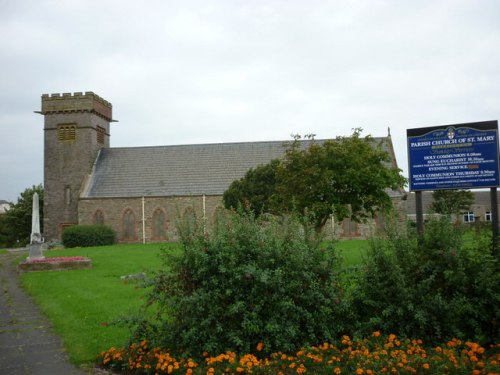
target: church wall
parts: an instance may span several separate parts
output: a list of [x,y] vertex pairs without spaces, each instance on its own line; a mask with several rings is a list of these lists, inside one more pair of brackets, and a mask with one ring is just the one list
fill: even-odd
[[[144,217],[145,221],[144,232],[142,223],[143,197],[127,198],[81,198],[79,204],[79,224],[96,224],[96,213],[101,213],[104,224],[111,227],[117,234],[119,243],[142,243],[177,241],[180,237],[177,230],[178,222],[186,220],[190,212],[194,212],[198,223],[205,223],[207,232],[211,229],[219,210],[223,210],[222,196],[183,196],[179,197],[144,197]],[[331,236],[333,232],[336,238],[347,239],[366,239],[378,233],[387,224],[388,220],[385,215],[381,214],[376,218],[365,223],[354,223],[347,219],[339,223],[328,221],[324,228],[326,236]],[[393,202],[396,214],[396,224],[403,226],[406,215],[403,211],[405,206],[400,198],[394,198]],[[164,236],[155,235],[155,212],[162,212],[164,216],[163,226]],[[126,222],[128,217],[133,217],[133,230],[127,234]],[[128,216],[131,212],[133,216]]]
[[[118,241],[122,243],[129,243],[175,241],[179,239],[177,228],[178,221],[187,218],[190,212],[194,212],[197,220],[202,223],[205,211],[205,221],[208,229],[213,221],[217,209],[223,207],[222,196],[184,196],[180,197],[144,197],[144,217],[145,223],[143,232],[143,197],[127,198],[81,198],[79,204],[79,224],[95,224],[96,212],[101,212],[104,224],[109,226],[117,233]],[[155,213],[163,212],[164,218],[163,227],[164,235],[155,235]],[[127,230],[127,219],[133,217],[133,234]]]

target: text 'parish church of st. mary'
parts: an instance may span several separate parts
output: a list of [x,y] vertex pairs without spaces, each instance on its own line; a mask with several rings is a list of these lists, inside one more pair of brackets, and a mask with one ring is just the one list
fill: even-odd
[[[209,230],[218,215],[224,211],[222,199],[223,193],[233,181],[242,177],[250,168],[265,164],[284,155],[284,141],[180,145],[144,147],[110,147],[110,123],[114,122],[111,103],[91,92],[77,93],[42,95],[40,114],[44,115],[44,235],[47,241],[60,239],[63,228],[77,224],[105,224],[114,229],[120,242],[150,242],[173,241],[177,239],[176,223],[179,218],[189,220],[196,217],[202,219]],[[342,238],[365,238],[377,228],[384,225],[384,217],[380,216],[367,224],[359,224],[346,219],[341,223],[331,223],[326,226]],[[397,166],[390,135],[384,138],[376,138],[391,157],[393,167]],[[390,191],[390,195],[396,206],[400,205],[404,191]]]

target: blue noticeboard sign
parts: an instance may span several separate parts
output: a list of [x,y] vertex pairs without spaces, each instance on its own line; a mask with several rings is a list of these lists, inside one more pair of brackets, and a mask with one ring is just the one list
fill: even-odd
[[470,123],[412,129],[407,129],[407,142],[409,162],[410,191],[434,190],[439,189],[466,189],[496,187],[500,185],[499,174],[498,121],[488,121],[484,122]]

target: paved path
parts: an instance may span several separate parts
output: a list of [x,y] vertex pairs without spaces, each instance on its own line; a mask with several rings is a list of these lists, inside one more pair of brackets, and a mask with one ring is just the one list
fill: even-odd
[[19,285],[19,274],[11,262],[21,255],[27,255],[27,252],[12,252],[12,253],[0,255],[0,375],[82,375],[87,373],[82,370],[78,369],[69,362],[68,357],[62,346],[60,338],[53,333],[50,323],[30,298]]

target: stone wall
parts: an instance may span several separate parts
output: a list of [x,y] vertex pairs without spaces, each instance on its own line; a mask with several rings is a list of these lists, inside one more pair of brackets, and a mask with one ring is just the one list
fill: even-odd
[[[199,222],[205,223],[207,232],[212,230],[217,215],[224,206],[221,196],[185,196],[181,197],[146,197],[126,198],[81,198],[79,204],[79,224],[94,224],[96,212],[102,213],[104,224],[110,226],[117,234],[119,243],[159,242],[176,241],[180,238],[177,229],[177,225],[185,216],[189,210],[193,210]],[[345,239],[366,239],[378,233],[389,222],[382,214],[375,219],[369,220],[365,223],[353,223],[348,220],[338,223],[328,221],[324,228],[326,236],[334,234],[336,238]],[[165,215],[165,221],[164,226],[166,234],[166,238],[156,238],[153,234],[153,215],[156,210],[162,210]],[[133,212],[135,220],[134,228],[135,236],[131,238],[124,238],[124,215],[129,209]],[[397,223],[403,224],[406,214],[401,211],[405,205],[397,198],[394,202],[397,215],[396,219]],[[144,232],[143,229],[143,206],[144,208]]]
[[60,113],[83,112],[94,113],[104,118],[109,121],[112,121],[112,104],[92,92],[75,92],[74,94],[70,93],[65,93],[61,94],[57,93],[53,94],[42,94],[42,114],[55,113]]
[[[73,95],[67,94],[42,95],[42,109],[40,113],[44,115],[44,234],[47,241],[59,239],[65,226],[78,223],[78,201],[82,184],[91,171],[98,151],[104,147],[109,147],[109,140],[111,109],[111,105],[93,93],[76,93]],[[58,129],[60,125],[75,127],[75,139],[61,139]],[[98,142],[97,132],[99,127],[104,130],[105,135],[102,143]]]
[[[186,213],[192,210],[200,223],[206,222],[207,230],[212,226],[218,209],[223,209],[222,196],[183,196],[181,197],[162,197],[108,198],[99,199],[91,198],[81,198],[79,204],[79,224],[94,224],[96,212],[100,211],[104,219],[104,224],[110,226],[117,234],[119,242],[147,242],[177,241],[179,237],[177,230],[177,223],[185,217]],[[166,237],[157,239],[153,234],[153,217],[156,210],[162,210],[165,216],[164,226]],[[131,211],[135,219],[135,237],[124,238],[124,217],[126,213]],[[144,232],[143,229],[143,207],[144,209]]]

